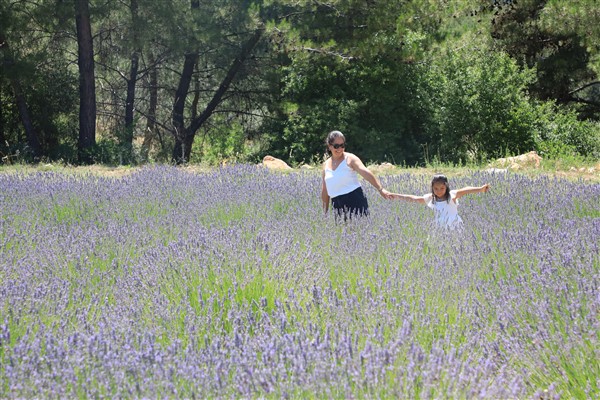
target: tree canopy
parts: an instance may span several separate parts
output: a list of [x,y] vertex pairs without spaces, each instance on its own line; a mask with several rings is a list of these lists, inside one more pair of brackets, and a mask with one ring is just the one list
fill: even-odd
[[[324,157],[324,135],[336,128],[346,133],[351,151],[368,161],[415,165],[436,159],[455,162],[483,159],[532,150],[561,149],[586,156],[600,157],[600,51],[599,12],[593,0],[462,0],[450,2],[442,0],[393,1],[389,0],[263,0],[202,2],[195,0],[102,2],[94,0],[0,0],[0,151],[6,162],[18,156],[31,161],[45,159],[72,162],[140,163],[151,160],[181,162],[254,161],[269,153],[294,164],[319,162]],[[89,43],[84,53],[79,14],[89,12]]]

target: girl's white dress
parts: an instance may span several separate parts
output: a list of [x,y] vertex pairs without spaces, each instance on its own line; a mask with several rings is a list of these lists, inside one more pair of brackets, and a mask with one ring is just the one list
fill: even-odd
[[450,190],[450,201],[440,200],[433,201],[433,194],[431,193],[425,194],[423,197],[428,207],[434,210],[435,214],[435,221],[438,226],[452,230],[462,227],[462,220],[458,213],[458,199],[456,199],[456,190]]

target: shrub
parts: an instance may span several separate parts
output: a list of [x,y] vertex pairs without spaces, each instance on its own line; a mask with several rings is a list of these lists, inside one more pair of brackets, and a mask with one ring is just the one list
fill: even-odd
[[550,157],[556,157],[560,155],[579,155],[596,159],[600,158],[600,123],[591,121],[580,121],[574,111],[563,111],[550,102],[539,105],[538,131],[536,133],[536,141],[538,150]]
[[433,64],[428,76],[433,106],[428,127],[429,139],[433,152],[439,154],[443,161],[457,161],[476,158],[499,157],[508,152],[522,152],[530,150],[534,147],[533,126],[536,120],[536,111],[526,92],[526,87],[534,78],[533,70],[520,70],[515,61],[504,53],[494,53],[477,48],[464,47],[457,50],[450,50]]

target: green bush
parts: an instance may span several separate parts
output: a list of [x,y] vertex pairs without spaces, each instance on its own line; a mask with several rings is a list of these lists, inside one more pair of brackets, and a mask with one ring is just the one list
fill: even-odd
[[219,118],[215,118],[211,130],[201,135],[196,135],[194,144],[190,158],[190,163],[202,163],[210,165],[217,165],[223,162],[255,162],[261,145],[260,140],[252,141],[247,140],[243,125],[237,122],[227,123]]
[[89,160],[90,163],[112,165],[117,165],[130,164],[131,147],[120,144],[118,140],[113,138],[100,138],[94,146],[84,151],[84,159]]
[[549,157],[558,157],[564,155],[579,155],[596,159],[600,159],[600,123],[591,121],[582,121],[578,119],[577,114],[573,111],[564,111],[552,103],[548,102],[539,105],[538,112],[538,125],[536,135],[537,148],[540,153],[544,153]]
[[282,121],[268,124],[264,128],[269,137],[273,155],[293,164],[319,162],[326,151],[324,140],[328,132],[335,129],[342,131],[346,135],[349,151],[358,155],[366,162],[388,161],[399,164],[407,162],[411,164],[420,161],[424,119],[427,100],[419,97],[421,66],[399,63],[393,49],[388,49],[390,53],[377,53],[349,62],[329,56],[298,55],[286,69],[280,114]]
[[311,55],[295,55],[291,64],[284,71],[284,84],[277,119],[262,126],[269,140],[270,154],[283,159],[291,164],[321,161],[325,150],[323,140],[329,131],[337,128],[347,135],[348,151],[358,154],[366,163],[387,161],[397,164],[411,165],[435,162],[456,164],[479,163],[510,154],[520,154],[533,150],[555,154],[565,154],[575,150],[578,155],[597,158],[600,153],[600,124],[578,121],[576,114],[554,105],[537,101],[528,96],[528,88],[536,79],[536,70],[521,66],[506,53],[490,50],[486,44],[476,40],[459,39],[453,46],[449,44],[421,63],[399,63],[392,49],[383,49],[348,63],[337,58]]
[[574,146],[565,144],[565,143],[558,141],[548,140],[544,140],[537,143],[537,150],[539,154],[542,158],[551,159],[557,159],[565,157],[573,157],[578,155],[578,153]]
[[[69,155],[63,153],[70,143],[76,143],[78,127],[77,104],[78,99],[77,78],[66,64],[62,67],[50,68],[48,63],[42,63],[34,69],[28,62],[20,65],[19,79],[27,80],[28,84],[22,87],[32,125],[40,143],[43,157],[51,159],[64,159],[76,157],[76,151]],[[0,121],[3,125],[3,136],[8,145],[4,143],[0,144],[1,153],[14,154],[18,149],[27,161],[34,161],[29,156],[30,152],[25,142],[24,130],[20,115],[12,94],[12,89],[6,80],[0,83],[0,102],[2,106],[2,116]]]
[[437,59],[428,73],[429,89],[432,100],[431,118],[427,127],[429,146],[434,154],[438,154],[442,161],[456,162],[462,160],[484,159],[503,156],[506,152],[519,153],[534,149],[535,143],[533,134],[537,116],[536,108],[530,100],[526,92],[527,85],[535,78],[534,72],[530,70],[521,70],[513,59],[502,53],[495,53],[479,48],[464,47],[456,50],[450,50]]

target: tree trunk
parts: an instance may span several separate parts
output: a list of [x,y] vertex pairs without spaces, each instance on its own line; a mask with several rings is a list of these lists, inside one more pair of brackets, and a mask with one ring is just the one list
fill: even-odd
[[[198,115],[198,107],[200,99],[200,81],[198,71],[196,71],[196,78],[194,81],[194,90],[193,92],[194,94],[191,105],[191,120],[194,120]],[[197,68],[197,63],[196,66]]]
[[189,159],[190,150],[184,123],[184,108],[187,95],[198,56],[197,52],[185,54],[184,66],[176,93],[173,109],[173,115],[172,120],[175,138],[175,145],[173,149],[172,156],[173,161],[178,164],[187,162]]
[[92,158],[90,152],[91,148],[95,145],[96,103],[95,86],[93,48],[89,8],[88,0],[75,0],[76,27],[77,31],[80,96],[79,124],[80,128],[78,146],[78,157],[80,162],[85,163],[92,163]]
[[37,161],[41,155],[41,148],[37,133],[34,128],[20,83],[17,79],[11,79],[11,83],[14,93],[16,102],[21,120],[25,129],[29,149],[35,160]]
[[[9,72],[8,77],[19,113],[20,118],[26,134],[27,142],[29,149],[35,160],[38,160],[41,155],[41,148],[38,136],[33,124],[22,88],[21,84],[16,75]],[[0,36],[1,49],[4,54],[4,58],[3,67],[9,70],[13,67],[15,63],[6,40],[3,36]],[[1,136],[2,140],[2,144],[4,144],[4,139],[3,124]]]
[[6,145],[5,144],[6,140],[5,136],[4,121],[3,105],[2,100],[3,96],[1,88],[0,89],[0,148],[1,148]]
[[200,115],[193,119],[189,127],[180,131],[185,135],[181,139],[177,138],[176,144],[173,153],[173,158],[177,163],[188,162],[191,152],[191,147],[194,141],[195,134],[202,125],[208,120],[222,100],[223,96],[227,91],[232,82],[248,57],[252,52],[262,36],[263,29],[257,29],[248,41],[244,44],[238,57],[234,60],[221,84],[204,110]]
[[125,136],[123,139],[123,146],[128,149],[128,157],[131,158],[133,149],[134,117],[134,110],[135,92],[137,80],[139,61],[139,55],[138,51],[134,51],[131,56],[131,62],[129,78],[127,80],[127,88],[125,108]]
[[130,64],[130,73],[127,82],[127,88],[125,110],[125,129],[124,146],[128,151],[127,157],[132,160],[133,157],[134,118],[134,107],[136,87],[138,78],[139,60],[139,55],[141,51],[138,46],[139,41],[137,32],[137,28],[139,23],[138,12],[138,5],[137,0],[131,0],[130,5],[132,29],[132,41],[134,46],[134,50],[131,55]]
[[153,53],[150,51],[149,58],[150,67],[149,74],[149,107],[147,115],[147,125],[144,134],[144,140],[142,146],[142,156],[144,160],[147,160],[152,144],[153,140],[156,135],[156,116],[158,101],[158,74]]

